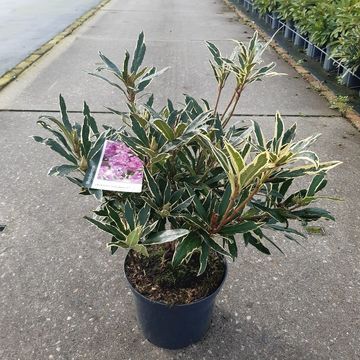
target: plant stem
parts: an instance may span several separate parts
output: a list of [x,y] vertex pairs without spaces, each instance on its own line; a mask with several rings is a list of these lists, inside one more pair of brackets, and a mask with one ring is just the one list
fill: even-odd
[[217,232],[220,226],[221,228],[223,225],[224,220],[228,218],[231,210],[232,210],[235,202],[236,195],[234,194],[233,194],[230,199],[229,203],[225,212],[219,225],[216,227],[215,232]]
[[213,115],[216,115],[219,103],[219,102],[223,88],[224,87],[219,85],[218,90],[218,92],[217,96],[214,110]]
[[256,195],[263,183],[264,182],[259,181],[259,182],[245,200],[235,208],[232,214],[227,216],[227,217],[224,216],[220,223],[217,227],[215,232],[219,232],[225,225],[235,219],[237,216],[253,198]]
[[232,110],[231,110],[229,115],[225,121],[223,123],[224,128],[228,123],[233,115],[233,114],[235,110],[241,95],[244,87],[242,85],[236,92],[236,96],[233,105]]
[[233,102],[233,101],[235,98],[237,93],[238,87],[237,87],[234,92],[232,96],[230,101],[224,111],[222,116],[221,117],[221,122],[222,122],[224,118],[226,115],[226,114],[230,107]]

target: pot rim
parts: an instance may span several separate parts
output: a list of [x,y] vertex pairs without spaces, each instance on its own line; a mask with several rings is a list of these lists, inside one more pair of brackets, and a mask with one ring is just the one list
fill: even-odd
[[125,268],[126,260],[129,255],[129,251],[125,258],[123,268],[125,277],[127,282],[131,288],[132,291],[138,296],[152,303],[168,307],[184,307],[200,303],[205,301],[209,298],[216,295],[221,289],[226,279],[228,271],[228,264],[226,259],[223,255],[218,255],[222,257],[224,265],[224,274],[222,279],[216,290],[206,296],[195,301],[187,304],[167,304],[163,302],[157,301],[152,300],[140,293],[130,282],[126,274]]

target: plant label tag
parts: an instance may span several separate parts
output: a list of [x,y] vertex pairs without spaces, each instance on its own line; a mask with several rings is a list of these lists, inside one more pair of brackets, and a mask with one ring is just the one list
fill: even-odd
[[139,193],[142,191],[143,169],[143,163],[141,159],[135,155],[131,149],[122,142],[105,140],[103,147],[94,160],[90,164],[83,182],[84,187],[93,189],[97,189],[120,192],[132,192]]

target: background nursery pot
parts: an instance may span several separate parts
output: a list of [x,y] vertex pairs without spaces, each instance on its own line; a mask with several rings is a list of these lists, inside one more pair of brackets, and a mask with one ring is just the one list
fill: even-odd
[[129,253],[125,259],[124,268],[125,276],[134,296],[137,315],[138,324],[142,331],[145,338],[155,345],[167,349],[179,349],[195,343],[203,338],[209,328],[211,320],[216,297],[220,291],[225,281],[227,274],[227,262],[223,258],[224,268],[224,275],[217,289],[206,297],[188,304],[179,304],[171,305],[160,302],[150,300],[135,289],[126,275],[126,267]]

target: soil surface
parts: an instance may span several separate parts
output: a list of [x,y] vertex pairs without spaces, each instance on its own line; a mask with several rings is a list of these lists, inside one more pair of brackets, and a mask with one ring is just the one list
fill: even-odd
[[125,261],[125,269],[126,275],[130,283],[137,291],[151,300],[173,305],[178,304],[187,304],[208,296],[216,290],[222,281],[225,273],[225,266],[224,261],[217,253],[210,253],[206,270],[202,275],[197,276],[199,265],[199,258],[198,254],[194,254],[188,262],[174,268],[171,263],[173,252],[174,251],[164,246],[153,246],[148,248],[149,258],[131,250]]

